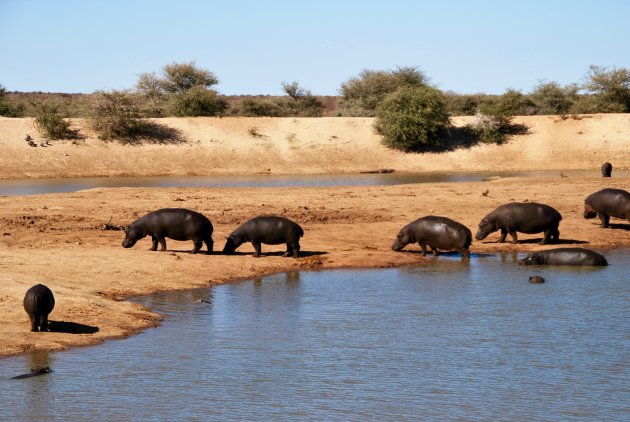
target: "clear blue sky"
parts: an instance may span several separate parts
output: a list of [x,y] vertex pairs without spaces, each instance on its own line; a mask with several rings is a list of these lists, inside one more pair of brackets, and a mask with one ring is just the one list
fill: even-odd
[[529,92],[541,79],[565,84],[582,81],[590,64],[630,68],[630,0],[529,0],[426,1],[384,0],[345,1],[341,0],[287,1],[225,0],[221,1],[161,0],[0,0],[0,83],[11,91],[78,92],[88,93],[100,89],[124,89],[134,87],[139,73],[157,71],[167,63],[192,61],[216,74],[221,82],[216,88],[222,94],[280,94],[282,81],[294,81],[318,95],[337,95],[340,84],[364,69],[387,70],[402,66],[418,66],[440,89],[466,93],[503,93],[508,87]]

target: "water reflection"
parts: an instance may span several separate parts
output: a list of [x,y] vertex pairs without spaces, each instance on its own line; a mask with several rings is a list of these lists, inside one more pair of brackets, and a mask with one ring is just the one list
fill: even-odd
[[[165,315],[163,326],[122,341],[112,341],[100,346],[55,353],[46,362],[54,371],[46,376],[16,381],[8,379],[45,360],[27,355],[0,361],[0,399],[5,417],[12,420],[97,419],[206,419],[439,420],[623,420],[627,417],[629,348],[627,304],[630,297],[629,250],[604,251],[611,265],[602,269],[517,266],[518,254],[474,255],[468,262],[455,255],[441,256],[427,265],[396,269],[350,271],[292,272],[206,289],[168,293],[136,299]],[[547,283],[533,286],[527,281],[532,272],[545,276]]]

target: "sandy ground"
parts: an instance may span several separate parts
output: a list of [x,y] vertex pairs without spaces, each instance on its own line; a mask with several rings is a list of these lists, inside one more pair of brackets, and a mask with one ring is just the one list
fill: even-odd
[[[528,118],[533,132],[500,147],[486,146],[444,154],[406,155],[383,149],[371,131],[369,119],[172,119],[172,124],[205,136],[191,144],[129,147],[87,139],[84,144],[57,143],[50,147],[29,148],[23,140],[26,132],[34,133],[28,119],[0,119],[0,176],[7,178],[150,174],[190,174],[193,167],[201,174],[255,173],[264,168],[280,173],[353,171],[387,167],[406,170],[589,169],[592,173],[566,177],[508,178],[483,182],[449,183],[364,187],[300,188],[138,188],[94,189],[72,193],[0,198],[0,357],[41,349],[58,350],[73,346],[96,344],[108,338],[123,337],[159,324],[160,316],[122,299],[158,291],[200,287],[287,270],[431,265],[433,258],[421,258],[417,244],[397,253],[389,249],[399,229],[412,220],[429,214],[448,216],[475,230],[480,219],[499,205],[512,201],[538,201],[556,207],[564,217],[560,227],[561,245],[603,249],[630,245],[630,224],[613,219],[614,229],[601,229],[596,221],[582,219],[583,200],[587,195],[605,187],[629,188],[630,175],[615,170],[630,167],[630,154],[625,140],[630,139],[630,115],[615,115],[565,120],[551,117]],[[148,212],[162,207],[184,207],[204,213],[214,223],[215,250],[221,251],[225,237],[243,221],[261,214],[283,215],[300,223],[306,232],[302,242],[303,258],[282,258],[283,246],[263,246],[264,257],[253,258],[251,244],[243,245],[235,256],[191,254],[192,242],[167,241],[168,252],[149,252],[150,239],[141,240],[133,249],[122,249],[123,231],[103,229],[106,224],[125,225]],[[31,334],[28,317],[21,304],[25,291],[36,282],[48,285],[56,296],[56,306],[50,317],[59,331]],[[528,251],[554,247],[537,245],[541,235],[520,235],[521,244],[497,244],[498,233],[470,247],[473,253],[492,253],[500,251]],[[271,139],[253,139],[248,135],[229,135],[229,128],[242,130],[254,125]],[[611,179],[601,179],[598,169],[605,156],[616,166]],[[310,154],[300,159],[290,144]]]
[[[300,174],[357,172],[385,168],[411,172],[440,171],[563,170],[598,168],[603,161],[611,161],[616,169],[630,168],[630,150],[626,147],[630,136],[630,114],[614,114],[571,117],[545,116],[517,117],[514,122],[525,124],[529,129],[528,134],[516,136],[505,146],[483,145],[440,154],[408,154],[388,149],[381,144],[379,136],[374,133],[372,118],[175,118],[155,119],[158,123],[178,131],[181,141],[174,144],[147,144],[132,146],[101,142],[86,126],[84,121],[76,120],[73,125],[87,138],[80,141],[52,141],[50,146],[32,148],[23,140],[28,132],[39,144],[43,141],[33,127],[31,119],[0,118],[0,179],[59,177],[251,174]],[[452,119],[456,125],[462,126],[472,118],[461,117]]]

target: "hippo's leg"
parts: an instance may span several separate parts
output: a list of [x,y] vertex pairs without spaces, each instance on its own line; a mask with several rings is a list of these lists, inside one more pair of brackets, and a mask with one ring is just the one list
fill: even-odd
[[297,242],[292,246],[294,258],[299,258],[300,246],[298,242]]
[[33,332],[37,332],[38,330],[37,325],[38,321],[38,317],[34,314],[30,314],[29,312],[29,316],[31,324],[31,331]]
[[548,229],[544,231],[544,234],[542,239],[539,243],[540,245],[549,244],[551,240],[552,232],[553,229]]
[[194,247],[192,251],[190,252],[193,254],[197,254],[203,245],[203,241],[198,239],[194,240],[193,239],[194,245]]
[[202,241],[206,244],[208,252],[209,253],[211,253],[213,250],[213,243],[214,243],[211,237],[209,237],[205,239]]
[[470,253],[469,249],[461,249],[459,251],[464,259],[470,259]]
[[427,252],[426,244],[425,243],[420,241],[421,242],[418,242],[420,246],[422,251],[421,254],[424,258],[426,256]]
[[158,242],[159,242],[161,247],[160,250],[161,251],[163,252],[166,251],[166,244],[165,239],[164,237],[160,237],[159,239],[158,237]]
[[432,247],[434,246],[429,245],[429,246],[431,250],[432,256],[436,257],[437,255],[438,257],[438,252],[437,248]]
[[602,213],[597,213],[597,215],[601,221],[602,225],[602,228],[607,228],[609,225],[610,216],[606,214]]
[[259,242],[253,242],[252,240],[252,244],[255,250],[253,257],[259,257],[261,254],[261,243]]
[[498,241],[498,243],[502,243],[505,242],[506,237],[508,233],[508,231],[506,229],[502,228],[501,231],[501,235]]
[[291,244],[289,243],[287,243],[287,249],[285,253],[284,252],[283,257],[289,257],[293,255],[293,248]]
[[508,232],[512,238],[512,244],[517,244],[518,242],[517,233],[514,229],[513,231],[508,231]]
[[46,314],[40,316],[39,324],[40,328],[40,331],[48,331],[48,315]]
[[155,251],[157,250],[158,243],[158,241],[157,237],[153,236],[152,237],[152,245],[150,249],[148,250]]

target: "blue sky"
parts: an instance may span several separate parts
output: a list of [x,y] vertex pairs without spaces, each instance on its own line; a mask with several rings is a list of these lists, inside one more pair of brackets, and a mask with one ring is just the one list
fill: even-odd
[[132,89],[140,73],[158,71],[167,63],[192,61],[216,74],[221,82],[215,88],[222,94],[280,94],[282,81],[294,81],[318,95],[337,95],[340,84],[364,69],[387,70],[402,66],[417,66],[441,89],[464,93],[482,92],[500,94],[510,87],[528,93],[541,79],[565,84],[582,81],[590,64],[630,68],[630,1],[622,0],[443,1],[367,0],[265,1],[245,0],[203,1],[181,0],[0,0],[0,83],[11,91],[78,92],[88,93],[100,89]]

